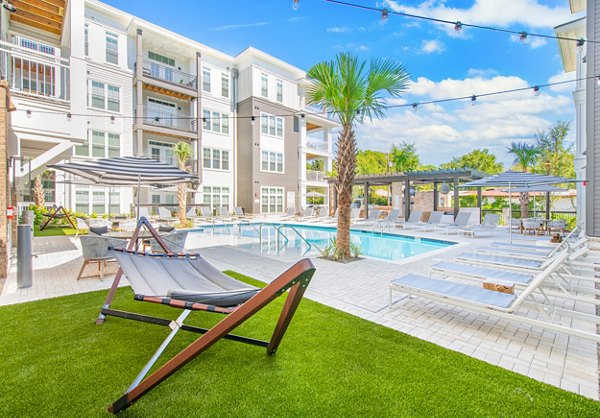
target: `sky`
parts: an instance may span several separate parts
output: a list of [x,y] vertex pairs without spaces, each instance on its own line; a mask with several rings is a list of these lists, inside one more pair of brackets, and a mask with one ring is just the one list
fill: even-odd
[[[457,32],[450,26],[390,14],[385,24],[376,12],[341,6],[321,0],[299,0],[299,10],[292,9],[292,0],[230,1],[216,0],[188,1],[183,0],[159,1],[103,0],[108,4],[234,56],[250,45],[305,70],[319,62],[332,59],[338,52],[353,52],[366,61],[384,57],[403,63],[411,76],[410,88],[399,98],[389,100],[390,105],[467,96],[554,82],[575,77],[574,73],[564,74],[556,40],[529,37],[525,44],[513,35],[471,28]],[[469,101],[419,106],[416,111],[411,107],[388,109],[385,118],[356,128],[359,149],[389,151],[392,145],[406,142],[415,144],[423,164],[441,164],[477,148],[489,148],[508,168],[512,159],[505,149],[513,142],[534,142],[536,133],[559,120],[573,123],[568,140],[574,141],[574,108],[572,98],[574,83],[544,88],[537,97],[530,90],[478,99],[473,107]],[[554,35],[554,27],[579,17],[570,13],[567,0],[379,0],[345,0],[351,3],[467,23],[535,33]]]

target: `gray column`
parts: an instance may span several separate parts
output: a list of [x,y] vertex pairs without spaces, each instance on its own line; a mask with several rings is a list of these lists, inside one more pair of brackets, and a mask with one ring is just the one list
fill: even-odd
[[434,181],[433,184],[433,211],[437,211],[438,209],[438,199],[439,201],[438,194],[438,185],[437,181]]
[[[196,103],[196,127],[197,131],[196,152],[198,156],[196,163],[197,163],[197,171],[199,183],[202,183],[202,130],[203,125],[202,122],[202,83],[201,76],[202,72],[201,67],[202,63],[201,58],[201,52],[196,52],[196,89],[197,87],[196,96],[197,96]],[[237,123],[236,120],[230,120],[230,126],[235,123]]]
[[405,208],[404,212],[405,216],[405,219],[408,220],[411,211],[410,198],[410,183],[409,179],[406,179],[405,182],[404,194],[405,200]]
[[482,217],[482,189],[481,187],[477,187],[477,205],[480,210],[480,218],[479,222],[481,223]]
[[459,194],[458,183],[458,179],[456,176],[454,179],[454,217],[456,218],[460,208]]
[[363,205],[365,209],[365,218],[368,218],[368,210],[369,212],[368,206],[369,198],[368,200],[369,184],[370,183],[366,182],[364,184],[364,190]]
[[134,127],[136,135],[136,149],[135,154],[139,156],[144,155],[143,142],[143,129],[142,129],[144,112],[143,103],[143,85],[142,81],[143,75],[143,47],[142,30],[137,28],[136,45],[136,63],[135,67],[136,83],[135,87],[136,95],[135,117],[136,116]]

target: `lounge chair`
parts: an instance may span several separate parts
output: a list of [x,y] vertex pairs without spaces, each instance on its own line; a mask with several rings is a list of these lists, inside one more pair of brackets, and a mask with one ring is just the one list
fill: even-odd
[[501,268],[523,270],[523,269],[538,270],[542,270],[552,263],[553,259],[549,258],[542,260],[527,259],[508,256],[487,254],[475,253],[464,253],[456,256],[456,260],[464,263],[493,266]]
[[361,218],[357,220],[356,224],[362,226],[372,225],[378,222],[381,213],[380,210],[376,209],[371,209],[370,208],[369,213],[367,218]]
[[508,271],[504,269],[499,269],[475,265],[471,265],[447,261],[443,261],[430,266],[430,273],[435,273],[444,275],[459,276],[457,277],[494,281],[492,280],[505,281],[511,281],[515,283],[524,285],[530,283],[536,275],[532,272]]
[[377,220],[377,225],[379,228],[383,228],[387,227],[389,228],[396,223],[400,214],[400,209],[396,208],[391,210],[390,210],[385,218]]
[[238,207],[240,206],[234,208],[235,217],[241,220],[250,220],[254,218],[254,216],[246,214],[244,212],[242,208],[242,207]]
[[140,207],[139,209],[139,213],[138,218],[145,218],[149,220],[153,219],[153,216],[151,215],[148,207]]
[[281,217],[279,220],[292,220],[295,218],[296,214],[296,208],[294,207],[290,207],[286,210],[288,211],[283,215]]
[[413,225],[419,223],[422,215],[422,211],[418,210],[412,210],[409,217],[406,221],[397,223],[398,225],[396,226],[402,227],[406,229],[407,225],[409,228]]
[[547,227],[547,231],[550,235],[551,234],[555,232],[560,233],[562,233],[566,231],[566,223],[565,219],[557,219],[559,220],[555,220],[548,222]]
[[164,207],[160,207],[158,208],[159,216],[157,220],[163,222],[173,222],[177,220],[177,218],[173,216],[170,210]]
[[75,239],[77,239],[81,232],[88,232],[90,227],[88,223],[82,218],[77,217],[75,218],[76,222],[76,232]]
[[480,225],[469,228],[467,227],[459,229],[459,233],[463,233],[472,237],[485,234],[491,234],[495,231],[497,226],[500,219],[500,215],[496,214],[491,214],[489,213],[485,215],[482,223]]
[[86,266],[91,263],[98,263],[98,274],[102,281],[104,274],[104,269],[108,261],[114,259],[114,255],[110,248],[115,247],[125,247],[126,241],[124,240],[112,239],[93,234],[94,235],[82,235],[80,238],[82,248],[83,264],[76,279],[78,280],[83,277],[88,277],[83,275]]
[[[131,242],[126,251],[116,251],[115,255],[121,267],[114,280],[97,322],[101,325],[108,315],[166,326],[170,328],[170,333],[124,394],[108,408],[110,413],[117,413],[129,407],[156,386],[221,339],[225,339],[265,347],[268,355],[275,353],[298,307],[316,269],[309,259],[301,260],[261,289],[244,283],[222,273],[197,254],[178,256],[171,253],[161,256],[133,253]],[[116,310],[110,307],[122,275],[126,276],[135,294],[135,300],[166,305],[184,310],[176,320],[152,317],[147,315]],[[235,329],[279,296],[285,294],[287,297],[270,340],[266,341],[230,334]],[[203,334],[147,377],[146,376],[180,329]],[[227,315],[209,330],[183,323],[188,315],[197,310]],[[142,226],[146,227],[158,242],[162,241],[154,229],[148,222],[143,221],[138,223],[132,242],[136,238]]]
[[459,211],[453,223],[447,224],[439,224],[435,226],[435,232],[444,232],[448,234],[455,231],[457,234],[460,229],[467,227],[469,221],[471,216],[472,212]]
[[539,219],[533,218],[529,218],[527,219],[522,219],[523,234],[533,233],[533,235],[538,235],[542,232],[541,228],[542,224]]
[[234,218],[229,211],[229,209],[225,206],[221,206],[219,207],[218,208],[218,218],[223,221],[226,222],[230,222],[234,220]]
[[303,215],[298,218],[298,221],[308,221],[314,219],[315,215],[314,214],[315,211],[313,206],[309,206],[309,207],[305,209]]
[[[161,236],[163,240],[173,252],[177,253],[181,253],[185,251],[185,243],[189,230],[176,230]],[[151,239],[150,242],[151,250],[153,254],[160,254],[164,252],[164,251],[155,239]]]
[[193,221],[197,220],[199,217],[198,215],[195,207],[191,207],[187,210],[186,215],[186,219]]
[[[563,325],[558,321],[561,316],[571,319],[576,318],[594,323],[598,322],[597,317],[572,310],[566,309],[559,303],[557,307],[548,299],[546,290],[539,289],[546,284],[551,276],[558,270],[567,257],[566,252],[556,258],[543,271],[539,271],[519,295],[509,294],[461,283],[414,274],[408,274],[394,280],[390,283],[389,294],[389,306],[392,307],[393,299],[392,291],[396,291],[423,298],[457,306],[468,310],[501,317],[501,318],[547,329],[551,331],[578,337],[599,343],[600,337],[596,332],[590,332]],[[539,312],[545,312],[539,319],[525,313],[518,314],[523,305],[536,308]],[[577,321],[568,321],[572,326]],[[594,299],[588,298],[592,303]]]
[[429,230],[434,230],[440,223],[444,214],[438,211],[432,211],[427,222],[420,222],[413,225],[414,230],[426,231]]

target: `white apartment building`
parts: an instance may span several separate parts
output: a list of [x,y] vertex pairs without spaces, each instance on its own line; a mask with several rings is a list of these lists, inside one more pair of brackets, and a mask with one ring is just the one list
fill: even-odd
[[[328,194],[324,173],[331,169],[333,156],[331,130],[337,124],[316,110],[306,108],[303,96],[304,71],[254,48],[249,48],[234,57],[172,32],[95,0],[53,0],[41,16],[27,12],[12,14],[1,7],[1,70],[11,86],[12,101],[18,111],[12,112],[9,128],[13,166],[11,174],[21,202],[30,200],[30,179],[46,170],[46,165],[63,160],[123,156],[145,156],[176,164],[171,147],[180,140],[190,143],[194,152],[190,169],[199,174],[200,182],[190,202],[212,207],[241,205],[249,212],[284,212],[287,206],[306,205],[305,193],[312,188]],[[87,213],[129,213],[134,197],[132,188],[108,188],[76,184],[64,173],[46,173],[47,202]],[[153,189],[143,189],[141,196],[142,203],[167,206],[176,206],[176,194]],[[310,166],[319,170],[307,170],[307,162],[323,161]]]

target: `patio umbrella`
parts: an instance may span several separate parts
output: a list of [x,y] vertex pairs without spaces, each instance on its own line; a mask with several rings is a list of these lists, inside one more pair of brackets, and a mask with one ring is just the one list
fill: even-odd
[[[574,180],[560,177],[523,172],[519,172],[510,170],[505,172],[462,184],[458,187],[497,187],[508,186],[509,200],[509,226],[512,222],[512,205],[511,192],[514,187],[530,187],[571,182]],[[512,243],[512,228],[509,228],[509,239]]]
[[[178,185],[174,185],[163,188],[160,188],[155,191],[162,192],[160,191],[167,192],[178,192]],[[186,193],[198,193],[198,190],[192,188],[186,187],[185,190]]]
[[325,197],[325,195],[321,193],[314,191],[312,191],[305,194],[306,197],[312,197],[313,199],[312,205],[313,204],[314,206],[314,198],[319,197]]
[[197,176],[180,169],[175,166],[149,158],[137,157],[120,157],[78,161],[50,165],[46,167],[67,172],[91,181],[97,185],[120,186],[137,186],[138,190],[136,215],[139,219],[140,197],[140,191],[141,185],[172,184],[184,183],[198,180]]

